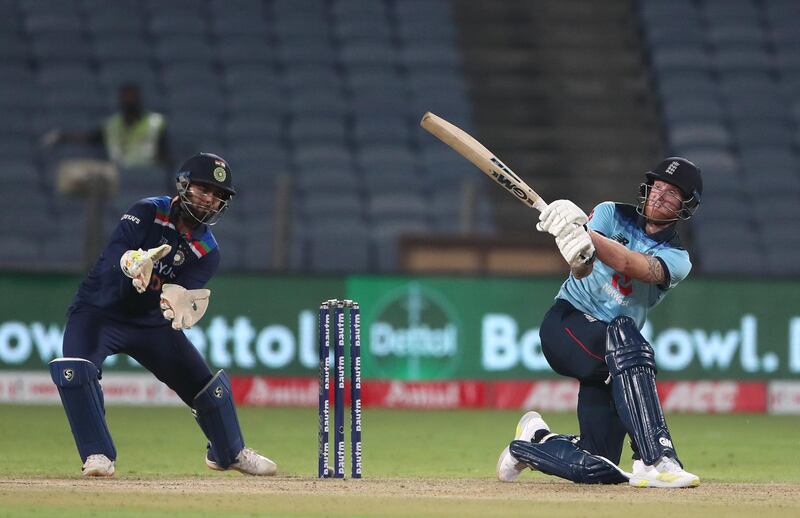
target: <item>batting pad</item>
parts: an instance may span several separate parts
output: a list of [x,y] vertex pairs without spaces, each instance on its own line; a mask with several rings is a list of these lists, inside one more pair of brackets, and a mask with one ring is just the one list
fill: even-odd
[[653,349],[640,333],[633,320],[628,317],[616,317],[609,325],[607,331],[607,350],[605,359],[612,377],[612,391],[616,409],[627,431],[635,440],[643,461],[649,465],[653,465],[664,456],[677,458],[659,400],[655,382],[656,369]]
[[210,443],[210,453],[217,464],[225,468],[236,462],[236,456],[245,447],[233,400],[229,379],[223,370],[219,370],[208,383],[194,398],[193,413],[197,421]]
[[102,390],[98,380],[98,370],[92,362],[79,358],[62,358],[53,360],[49,364],[51,376],[57,388],[81,458],[84,463],[88,456],[94,454],[104,454],[112,461],[116,459],[116,450],[105,420],[104,401]]
[[578,483],[591,484],[616,484],[628,482],[630,475],[622,470],[609,460],[601,456],[594,455],[578,447],[573,436],[557,435],[542,443],[516,440],[511,443],[509,450],[513,457],[526,464],[533,469]]

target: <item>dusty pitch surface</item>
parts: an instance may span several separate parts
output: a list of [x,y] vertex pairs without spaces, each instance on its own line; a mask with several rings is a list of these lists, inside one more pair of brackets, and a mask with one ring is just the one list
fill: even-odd
[[276,494],[414,498],[497,499],[548,501],[596,502],[617,501],[622,498],[634,500],[640,503],[665,501],[691,503],[725,503],[729,505],[756,505],[765,503],[800,508],[799,484],[703,483],[699,488],[674,490],[638,489],[625,486],[588,486],[548,480],[524,480],[509,484],[484,479],[392,478],[367,478],[359,480],[323,480],[285,477],[259,478],[236,476],[163,479],[135,478],[88,479],[80,477],[52,479],[48,478],[0,479],[3,491],[67,491],[109,493],[169,493]]
[[704,483],[700,488],[677,490],[636,489],[628,486],[580,486],[569,483],[535,478],[507,484],[488,479],[400,478],[370,478],[359,480],[323,480],[295,477],[255,478],[232,475],[189,478],[120,478],[88,480],[81,478],[0,478],[0,507],[11,516],[53,516],[69,518],[91,514],[102,516],[169,516],[173,518],[213,514],[223,516],[252,516],[266,513],[270,516],[315,518],[392,517],[439,518],[532,517],[563,518],[579,516],[607,518],[658,514],[686,518],[707,518],[721,516],[728,518],[763,518],[800,516],[799,484]]

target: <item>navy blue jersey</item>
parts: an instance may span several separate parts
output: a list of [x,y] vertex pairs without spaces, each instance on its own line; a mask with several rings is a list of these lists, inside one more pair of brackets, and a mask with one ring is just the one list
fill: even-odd
[[692,266],[687,251],[682,248],[673,227],[651,235],[646,234],[644,227],[644,218],[640,217],[633,205],[606,202],[599,204],[593,211],[587,226],[608,238],[618,241],[630,250],[655,257],[661,262],[667,278],[661,285],[647,283],[622,275],[596,259],[591,274],[580,280],[570,275],[556,297],[566,300],[581,311],[602,321],[609,322],[615,317],[625,315],[633,318],[641,330],[647,317],[648,310],[658,304],[668,291],[688,276]]
[[[167,196],[142,199],[134,204],[121,218],[108,243],[97,261],[81,284],[75,297],[71,309],[84,306],[91,306],[102,309],[105,314],[139,324],[149,326],[169,325],[160,312],[159,303],[162,283],[171,283],[180,285],[187,289],[195,289],[203,287],[216,271],[220,260],[218,246],[208,225],[201,225],[189,235],[181,235],[175,227],[177,202]],[[168,243],[172,248],[169,254],[155,262],[149,286],[141,295],[135,290],[130,279],[122,273],[119,263],[125,251],[133,249],[150,249]]]

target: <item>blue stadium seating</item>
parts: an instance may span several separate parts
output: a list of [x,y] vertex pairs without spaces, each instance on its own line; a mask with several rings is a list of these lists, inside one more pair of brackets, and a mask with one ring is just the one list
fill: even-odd
[[[471,116],[449,3],[444,0],[407,1],[295,0],[114,0],[6,0],[0,20],[0,114],[5,122],[0,132],[0,150],[12,163],[7,181],[46,209],[46,214],[71,228],[81,226],[83,204],[53,193],[54,170],[60,158],[102,155],[101,151],[69,144],[47,151],[36,146],[41,133],[54,127],[92,131],[115,109],[118,85],[134,81],[141,86],[147,106],[165,113],[174,155],[206,150],[226,154],[242,191],[224,223],[215,229],[226,248],[227,269],[263,270],[272,267],[273,210],[276,178],[285,175],[292,179],[292,213],[297,232],[290,234],[291,265],[323,271],[390,271],[396,264],[397,237],[406,232],[454,231],[460,208],[440,201],[434,210],[431,199],[421,193],[443,179],[465,174],[469,166],[421,134],[417,124],[422,111],[436,110],[469,129]],[[136,197],[158,194],[170,180],[157,171],[122,171],[123,194],[108,201],[107,228]],[[82,239],[57,245],[71,248],[63,263],[41,263],[46,268],[81,268]],[[19,246],[19,257],[0,256],[0,267],[23,257],[22,265],[42,254],[41,246],[29,242]],[[314,230],[316,224],[340,218],[344,232]],[[383,192],[399,194],[395,199],[369,205]],[[241,229],[253,230],[265,239],[251,240]]]
[[[748,0],[640,0],[639,8],[655,83],[661,96],[666,136],[671,152],[686,154],[703,168],[707,202],[694,222],[696,242],[702,271],[716,273],[784,274],[798,271],[761,242],[760,236],[773,226],[765,216],[771,211],[785,211],[787,206],[776,201],[782,198],[797,200],[800,193],[800,159],[797,141],[799,116],[790,109],[800,98],[795,73],[800,63],[796,52],[800,38],[793,19],[800,13],[800,3],[781,0],[752,1]],[[784,252],[793,255],[800,252],[800,243],[790,244]],[[722,236],[737,235],[734,246]]]

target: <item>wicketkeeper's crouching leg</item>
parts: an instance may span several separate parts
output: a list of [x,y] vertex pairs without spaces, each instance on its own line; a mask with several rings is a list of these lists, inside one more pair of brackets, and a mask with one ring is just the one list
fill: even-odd
[[256,475],[276,475],[277,467],[274,462],[251,449],[245,447],[232,395],[230,382],[225,372],[220,369],[195,397],[192,413],[209,441],[206,462],[209,468],[222,471],[233,469],[245,474]]
[[58,358],[49,363],[51,377],[57,388],[80,456],[83,463],[82,474],[88,476],[113,476],[115,469],[116,450],[105,419],[104,400],[99,380],[99,371],[92,362],[81,358]]

